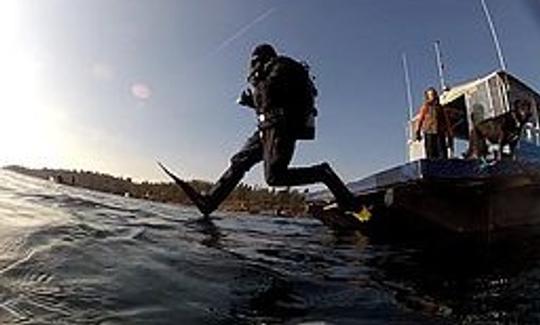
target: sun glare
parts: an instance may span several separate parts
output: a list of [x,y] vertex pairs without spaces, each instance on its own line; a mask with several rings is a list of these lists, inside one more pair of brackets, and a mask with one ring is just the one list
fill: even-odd
[[33,165],[50,163],[54,156],[52,136],[54,132],[52,117],[40,92],[40,68],[39,61],[30,54],[20,40],[21,30],[24,26],[20,8],[16,0],[1,0],[0,5],[0,54],[0,146],[1,150],[0,157],[0,164],[22,164]]

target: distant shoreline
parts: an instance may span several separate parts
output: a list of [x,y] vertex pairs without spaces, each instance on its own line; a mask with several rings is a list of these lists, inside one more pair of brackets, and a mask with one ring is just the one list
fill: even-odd
[[[21,166],[14,165],[4,167],[4,169],[28,176],[42,179],[65,185],[79,187],[112,194],[157,202],[187,205],[194,205],[175,184],[168,182],[137,182],[128,177],[124,178],[97,172],[78,170],[52,169],[47,168],[37,169],[28,168]],[[305,216],[306,207],[303,194],[293,190],[278,191],[260,188],[244,184],[240,184],[231,194],[227,200],[222,204],[221,209],[227,211],[270,214],[284,216]],[[213,185],[208,182],[195,180],[190,182],[198,191],[206,191]]]

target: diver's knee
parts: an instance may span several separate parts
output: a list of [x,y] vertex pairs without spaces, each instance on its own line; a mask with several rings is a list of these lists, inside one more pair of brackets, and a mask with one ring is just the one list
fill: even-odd
[[238,154],[233,155],[230,160],[230,165],[233,167],[241,166],[246,163],[245,162],[246,160],[244,155]]
[[270,171],[267,169],[265,169],[264,174],[266,183],[270,186],[276,186],[276,178],[274,174]]
[[250,159],[239,155],[236,155],[231,158],[230,163],[230,168],[236,171],[241,172],[247,172],[258,162],[254,159]]
[[266,170],[265,173],[265,177],[266,183],[270,186],[284,186],[286,182],[284,178],[277,172],[273,170]]

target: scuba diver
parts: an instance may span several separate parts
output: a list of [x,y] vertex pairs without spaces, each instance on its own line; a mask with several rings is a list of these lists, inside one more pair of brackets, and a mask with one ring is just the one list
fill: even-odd
[[248,88],[242,92],[238,100],[238,104],[254,109],[258,117],[258,128],[239,151],[230,159],[230,165],[217,182],[207,193],[199,193],[186,182],[177,177],[160,164],[161,168],[170,176],[204,215],[208,216],[223,202],[245,175],[254,165],[262,161],[264,165],[264,173],[267,184],[271,186],[298,186],[323,182],[333,194],[340,209],[345,213],[355,210],[355,197],[328,164],[324,163],[307,167],[289,167],[297,140],[314,140],[314,120],[316,115],[315,102],[317,91],[307,65],[286,56],[279,55],[271,44],[259,44],[252,52],[249,64]]

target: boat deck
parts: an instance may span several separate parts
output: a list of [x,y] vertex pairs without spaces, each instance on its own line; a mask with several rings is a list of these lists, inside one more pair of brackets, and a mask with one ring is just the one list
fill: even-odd
[[[432,160],[424,159],[411,162],[382,171],[362,179],[347,184],[348,188],[357,196],[361,196],[399,186],[424,181],[453,181],[461,183],[474,183],[500,179],[500,178],[529,177],[535,179],[540,179],[540,157],[536,146],[521,145],[516,160],[506,159],[495,162],[487,162],[479,160],[450,159],[442,160]],[[329,191],[325,190],[310,194],[307,199],[308,202],[333,201],[333,197]]]

